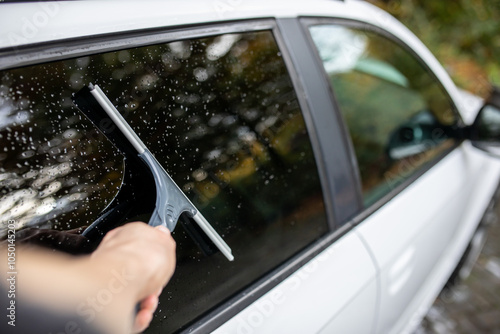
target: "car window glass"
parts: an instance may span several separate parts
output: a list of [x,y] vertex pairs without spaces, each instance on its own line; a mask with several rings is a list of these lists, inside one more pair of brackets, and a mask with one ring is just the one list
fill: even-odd
[[[35,227],[59,230],[67,230],[91,224],[98,214],[111,200],[117,192],[121,183],[123,170],[122,165],[123,158],[114,150],[112,145],[72,106],[71,95],[80,84],[81,60],[69,62],[61,62],[5,71],[0,71],[0,141],[2,149],[0,153],[0,213],[2,222],[13,221],[18,230]],[[0,228],[0,235],[5,235],[6,227],[3,223]]]
[[359,168],[365,206],[373,203],[416,172],[453,144],[450,133],[458,118],[448,96],[440,84],[420,62],[409,52],[394,42],[373,32],[333,25],[319,25],[310,27],[310,32],[323,64],[341,113],[350,133]]
[[[167,333],[176,331],[246,287],[320,237],[328,231],[320,182],[310,141],[294,89],[281,54],[270,30],[185,40],[112,52],[2,72],[2,99],[9,105],[4,116],[17,119],[26,113],[30,124],[18,122],[17,128],[3,131],[1,135],[8,136],[6,150],[9,154],[2,161],[2,173],[17,173],[21,179],[26,172],[56,165],[57,156],[61,155],[76,169],[74,187],[90,184],[94,179],[102,183],[94,193],[96,197],[82,201],[81,212],[96,216],[107,200],[112,198],[121,179],[121,157],[104,138],[87,138],[86,132],[92,132],[94,128],[70,102],[71,94],[90,82],[98,84],[172,177],[232,249],[235,259],[232,263],[219,253],[214,254],[185,217],[175,230],[174,237],[177,242],[177,270],[160,299],[160,305],[148,333]],[[20,155],[30,147],[42,156],[36,160],[22,160]],[[41,151],[41,147],[54,147],[52,137],[62,138],[57,151]],[[31,127],[35,122],[39,133],[34,144],[30,143]],[[64,137],[69,128],[74,129],[72,150],[67,149],[69,139]],[[20,187],[12,185],[3,190],[8,197]],[[66,188],[54,190],[54,196],[64,196]],[[11,140],[20,148],[11,153]],[[77,226],[80,220],[74,217],[70,220]],[[48,219],[48,226],[53,227],[55,220]],[[94,209],[92,201],[102,202]],[[94,145],[94,150],[85,149],[86,145]],[[22,100],[30,95],[29,103]]]

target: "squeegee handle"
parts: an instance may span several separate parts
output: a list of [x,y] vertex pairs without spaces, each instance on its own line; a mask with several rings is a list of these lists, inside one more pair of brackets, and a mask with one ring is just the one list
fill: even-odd
[[77,106],[93,124],[97,126],[102,133],[117,147],[117,149],[127,157],[135,157],[145,151],[146,146],[131,128],[124,118],[107,98],[104,98],[105,95],[99,86],[90,84],[84,87],[74,95],[73,100]]

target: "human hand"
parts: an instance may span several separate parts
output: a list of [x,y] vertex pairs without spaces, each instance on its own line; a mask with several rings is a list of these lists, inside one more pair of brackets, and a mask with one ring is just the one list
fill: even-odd
[[156,311],[159,301],[159,296],[161,293],[162,289],[159,289],[156,293],[149,296],[144,299],[140,302],[139,309],[135,317],[133,328],[133,333],[139,333],[143,331],[148,327],[152,320],[154,312]]
[[[20,300],[25,300],[31,305],[59,315],[58,320],[79,316],[81,321],[93,328],[101,329],[104,333],[123,334],[135,333],[144,330],[150,323],[158,303],[158,296],[172,275],[175,268],[175,242],[166,228],[162,227],[154,228],[144,223],[130,223],[109,232],[92,255],[74,256],[34,246],[26,247],[21,244],[16,250],[16,259],[19,255],[16,267],[20,273],[17,283]],[[5,282],[8,264],[3,261],[0,265],[0,278]],[[6,256],[7,248],[0,244],[0,255]],[[141,300],[140,309],[136,314],[135,306]]]
[[127,285],[127,295],[125,299],[124,308],[129,308],[129,314],[135,313],[135,306],[140,300],[140,308],[135,317],[134,322],[130,330],[135,333],[145,330],[152,320],[154,312],[158,304],[158,298],[162,290],[172,275],[175,268],[175,242],[167,228],[160,226],[154,228],[143,223],[130,223],[108,232],[94,253],[92,253],[91,258],[97,268],[101,268],[109,273],[112,269],[123,274],[132,283]]

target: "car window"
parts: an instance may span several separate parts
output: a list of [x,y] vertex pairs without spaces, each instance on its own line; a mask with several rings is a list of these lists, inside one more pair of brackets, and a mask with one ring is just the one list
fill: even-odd
[[362,186],[363,197],[365,206],[372,204],[433,160],[454,144],[450,134],[457,121],[456,112],[448,96],[438,81],[420,61],[407,50],[391,40],[373,32],[335,25],[316,25],[309,28],[313,40],[321,59],[339,108],[349,132],[357,159]]
[[[79,85],[79,80],[82,69],[81,59],[69,62],[61,62],[5,71],[0,71],[0,141],[1,145],[0,160],[0,221],[5,222],[10,220],[14,222],[17,230],[35,227],[59,230],[66,230],[89,225],[113,198],[121,183],[123,170],[122,163],[123,159],[114,149],[72,105],[71,95]],[[0,235],[4,236],[7,228],[2,222]]]
[[[167,171],[232,249],[236,260],[229,262],[221,253],[214,253],[185,216],[173,234],[177,244],[177,267],[174,276],[160,298],[160,305],[148,333],[167,333],[176,331],[242,290],[320,237],[328,231],[320,182],[309,137],[289,74],[271,31],[261,31],[199,38],[105,53],[1,72],[2,125],[1,133],[4,150],[1,161],[3,202],[19,192],[27,192],[37,202],[29,207],[36,211],[47,196],[45,188],[51,189],[52,203],[57,203],[66,197],[77,196],[80,202],[60,212],[49,206],[43,225],[29,213],[13,210],[13,205],[5,210],[14,218],[24,223],[18,227],[33,226],[67,229],[91,222],[116,193],[122,178],[122,157],[106,139],[96,133],[93,126],[71,103],[71,95],[90,82],[99,85]],[[34,186],[45,174],[49,180],[42,186]],[[59,186],[49,186],[58,180]]]

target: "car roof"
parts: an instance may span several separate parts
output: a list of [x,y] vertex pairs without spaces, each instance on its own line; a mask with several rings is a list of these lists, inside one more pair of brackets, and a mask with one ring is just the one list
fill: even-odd
[[281,18],[303,16],[330,16],[350,14],[356,16],[375,9],[365,3],[360,10],[352,11],[352,5],[361,1],[321,0],[213,0],[209,1],[203,0],[149,0],[141,1],[119,0],[92,0],[90,1],[31,2],[5,3],[1,5],[0,18],[2,25],[0,36],[0,49],[18,46],[92,35],[106,34],[123,31],[131,31],[152,28],[189,25],[204,23],[263,18]]

